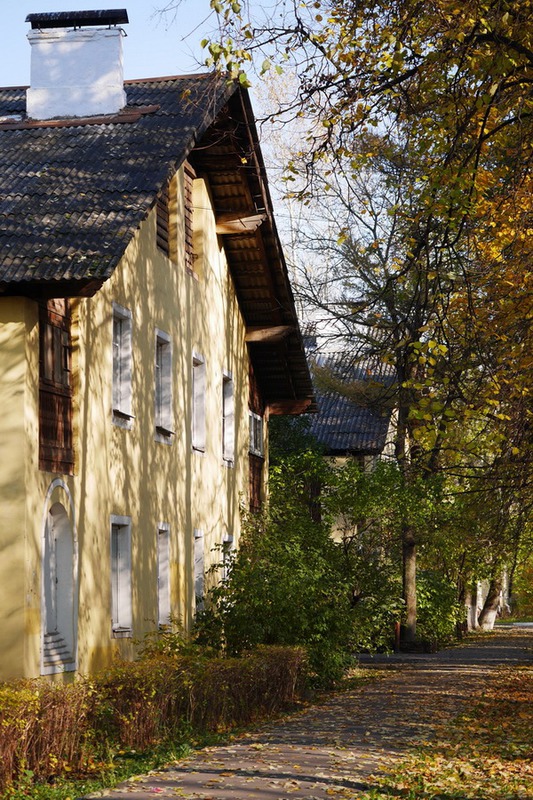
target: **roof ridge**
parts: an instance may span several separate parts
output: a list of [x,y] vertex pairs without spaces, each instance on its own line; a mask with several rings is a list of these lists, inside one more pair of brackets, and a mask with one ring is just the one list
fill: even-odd
[[26,118],[20,121],[12,121],[0,122],[0,130],[19,130],[39,128],[80,127],[88,125],[117,124],[129,123],[138,121],[142,116],[155,113],[160,109],[160,105],[154,104],[155,105],[141,106],[129,105],[117,113],[105,115],[98,115],[86,117],[76,117],[60,118],[41,120]]
[[213,77],[217,75],[217,73],[212,71],[210,72],[188,73],[165,76],[158,76],[142,78],[126,79],[124,81],[124,85],[129,85],[143,83],[152,83],[167,82],[172,80],[193,79]]

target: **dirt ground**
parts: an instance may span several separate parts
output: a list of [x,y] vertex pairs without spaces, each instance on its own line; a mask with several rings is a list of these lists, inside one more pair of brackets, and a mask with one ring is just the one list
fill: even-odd
[[155,797],[213,800],[312,800],[357,798],[359,792],[374,789],[373,774],[390,767],[415,747],[432,738],[438,725],[452,719],[469,705],[472,699],[490,685],[500,667],[533,662],[533,626],[500,628],[493,634],[432,654],[403,654],[360,658],[362,666],[375,672],[376,680],[354,690],[336,693],[321,703],[235,738],[228,745],[204,748],[163,770],[133,779],[105,793],[106,798],[151,800]]

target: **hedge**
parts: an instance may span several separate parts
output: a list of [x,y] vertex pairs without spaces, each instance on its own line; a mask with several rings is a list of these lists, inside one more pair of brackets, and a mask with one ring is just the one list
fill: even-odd
[[124,749],[144,750],[162,742],[180,739],[185,729],[200,732],[225,731],[277,713],[295,700],[305,665],[304,649],[279,647],[262,647],[240,658],[193,656],[154,656],[134,662],[120,663],[92,678],[81,678],[70,684],[51,684],[45,678],[0,684],[0,793],[21,777],[32,773],[37,780],[48,780],[66,772],[81,774],[99,759],[109,758],[109,754]]

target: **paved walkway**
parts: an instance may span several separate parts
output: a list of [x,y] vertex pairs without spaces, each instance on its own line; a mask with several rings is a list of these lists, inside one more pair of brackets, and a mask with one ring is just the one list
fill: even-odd
[[436,725],[451,719],[467,706],[471,697],[495,678],[498,666],[533,663],[533,627],[499,629],[491,636],[434,654],[393,655],[361,658],[364,664],[378,672],[380,679],[356,690],[335,694],[322,703],[237,738],[225,746],[207,747],[162,771],[131,780],[106,793],[107,798],[149,800],[155,797],[194,800],[313,800],[356,798],[359,792],[373,788],[372,774],[432,736]]

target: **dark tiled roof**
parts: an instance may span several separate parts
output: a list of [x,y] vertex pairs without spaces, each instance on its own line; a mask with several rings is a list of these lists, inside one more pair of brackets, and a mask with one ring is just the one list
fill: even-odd
[[381,453],[384,447],[389,423],[390,416],[381,416],[370,410],[362,407],[350,400],[339,395],[330,394],[324,395],[317,393],[318,413],[312,416],[309,432],[328,452],[337,453],[359,453],[364,454]]
[[[141,113],[135,122],[107,122],[85,124],[71,119],[68,125],[49,122],[13,130],[0,127],[0,284],[18,284],[17,291],[23,294],[23,285],[48,281],[65,282],[83,287],[94,282],[95,288],[110,276],[123,254],[126,246],[150,209],[159,190],[173,171],[180,165],[226,103],[233,88],[209,75],[126,82],[128,109],[156,106],[157,112]],[[0,89],[0,117],[25,114],[25,92],[24,88]]]
[[287,332],[283,339],[249,344],[251,356],[265,400],[270,404],[271,413],[298,413],[312,406],[313,390],[298,325],[288,274],[272,213],[272,206],[248,92],[212,74],[128,81],[125,85],[128,105],[123,113],[100,119],[33,122],[25,119],[25,87],[0,89],[0,294],[58,297],[92,295],[113,272],[167,180],[187,158],[209,181],[217,217],[261,215],[265,222],[255,231],[224,235],[223,239],[241,310],[248,328],[266,329],[280,326]]
[[[380,454],[384,448],[390,421],[390,412],[385,412],[372,408],[365,407],[336,391],[323,391],[315,389],[318,412],[310,417],[309,433],[331,454]],[[320,359],[320,366],[329,369],[348,384],[352,381],[375,381],[391,383],[390,376],[373,373],[369,375],[368,370],[357,367],[347,367],[343,360],[338,358]]]

